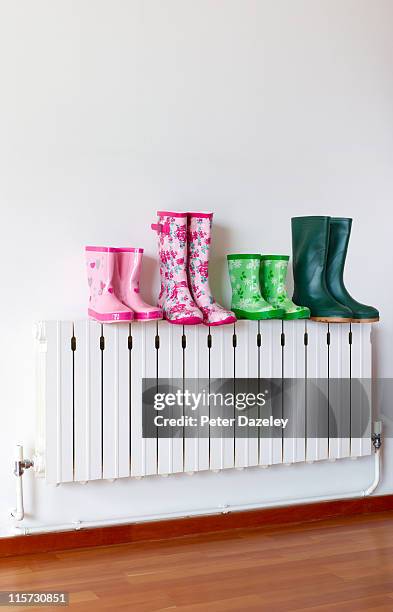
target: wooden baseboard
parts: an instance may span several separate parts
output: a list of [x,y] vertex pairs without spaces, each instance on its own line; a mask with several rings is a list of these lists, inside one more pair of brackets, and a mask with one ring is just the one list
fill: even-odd
[[183,536],[240,529],[255,528],[265,529],[274,526],[302,523],[346,516],[388,511],[393,511],[393,495],[384,495],[365,498],[329,501],[286,507],[261,509],[235,512],[226,514],[184,518],[108,527],[83,529],[76,531],[69,531],[0,538],[0,557],[46,552],[147,541],[170,539]]

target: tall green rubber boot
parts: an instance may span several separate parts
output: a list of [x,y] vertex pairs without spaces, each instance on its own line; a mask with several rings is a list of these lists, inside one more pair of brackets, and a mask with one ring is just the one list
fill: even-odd
[[264,298],[273,306],[283,308],[285,312],[282,318],[287,320],[310,318],[310,313],[309,307],[297,306],[288,296],[285,283],[286,279],[289,256],[283,255],[262,255],[261,259],[260,278],[261,291]]
[[260,289],[260,271],[261,255],[257,254],[231,254],[227,256],[229,272],[232,289],[232,302],[231,309],[239,319],[246,319],[259,320],[277,318],[281,318],[285,313],[284,309],[275,307],[271,305],[262,297]]
[[330,226],[330,217],[324,216],[292,217],[292,240],[294,287],[293,302],[309,307],[312,320],[327,322],[351,322],[353,314],[350,308],[340,303],[329,291],[326,279],[326,271]]
[[375,308],[361,303],[355,300],[349,293],[346,288],[343,280],[345,263],[351,231],[352,223],[352,219],[348,218],[336,218],[332,217],[330,220],[330,229],[328,255],[327,259],[326,280],[329,291],[338,301],[351,309],[353,313],[352,322],[375,322],[379,320],[379,311]]

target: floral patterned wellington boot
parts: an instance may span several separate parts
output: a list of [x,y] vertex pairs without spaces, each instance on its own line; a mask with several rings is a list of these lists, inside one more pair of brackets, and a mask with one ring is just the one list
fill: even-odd
[[230,278],[232,289],[232,309],[236,316],[241,319],[248,319],[259,320],[277,318],[281,318],[285,314],[285,310],[271,305],[261,295],[259,278],[260,272],[261,255],[257,254],[231,254],[227,256]]
[[109,323],[123,321],[130,321],[134,318],[134,314],[132,310],[122,303],[116,295],[114,287],[115,275],[115,257],[117,248],[94,246],[86,246],[86,266],[88,282],[90,292],[88,314],[90,318],[102,322]]
[[306,307],[295,305],[288,296],[285,284],[286,280],[289,256],[283,255],[264,255],[261,257],[260,280],[260,284],[263,297],[273,306],[282,308],[286,311],[282,318],[286,320],[310,318],[310,310]]
[[158,306],[162,308],[164,317],[169,323],[183,325],[201,324],[203,320],[202,314],[192,298],[188,284],[187,273],[187,212],[158,211],[159,222],[151,226],[158,234],[159,256],[161,283],[161,288],[158,302]]
[[188,214],[188,271],[189,285],[191,289],[193,297],[197,305],[203,314],[203,324],[210,326],[217,326],[236,322],[236,318],[233,312],[225,309],[216,302],[210,289],[208,272],[212,222],[213,213],[203,213],[193,212]]

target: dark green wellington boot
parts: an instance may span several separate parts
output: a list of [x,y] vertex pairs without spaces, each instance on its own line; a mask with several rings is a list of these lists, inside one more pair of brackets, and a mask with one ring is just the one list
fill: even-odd
[[296,305],[287,295],[286,282],[287,271],[289,256],[285,255],[261,255],[260,283],[263,297],[273,306],[285,309],[284,320],[302,319],[310,317],[310,310],[306,307]]
[[229,272],[232,289],[232,302],[231,309],[239,319],[245,319],[260,320],[276,318],[281,318],[285,313],[284,309],[275,307],[269,304],[261,295],[259,278],[261,257],[259,254],[231,254],[227,256]]
[[352,322],[360,322],[367,323],[379,321],[379,312],[376,308],[357,302],[348,292],[343,281],[345,263],[351,231],[352,219],[348,218],[338,218],[332,217],[330,221],[330,229],[326,276],[327,285],[330,293],[341,303],[345,305],[351,309],[353,313]]
[[325,216],[292,217],[292,240],[294,287],[293,302],[309,307],[311,314],[311,319],[324,322],[351,322],[353,314],[351,309],[339,302],[329,291],[326,280],[326,270],[330,224],[330,217]]

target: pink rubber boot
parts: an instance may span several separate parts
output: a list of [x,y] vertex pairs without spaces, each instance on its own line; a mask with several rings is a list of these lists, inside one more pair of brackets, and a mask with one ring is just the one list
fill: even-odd
[[118,248],[116,251],[116,257],[115,292],[122,302],[134,311],[134,320],[141,320],[162,319],[162,309],[154,307],[144,302],[141,297],[139,291],[139,287],[143,252],[143,248]]
[[216,302],[212,294],[209,284],[208,271],[212,221],[213,213],[191,212],[188,216],[188,268],[189,284],[195,301],[197,305],[203,313],[203,324],[210,326],[215,326],[233,323],[237,320],[233,312],[225,309]]
[[194,302],[189,289],[186,269],[187,263],[187,213],[183,212],[158,211],[159,222],[152,225],[152,229],[157,231],[159,238],[159,253],[161,284],[159,299],[159,306],[162,307],[165,319],[170,323],[183,325],[200,324],[203,320],[202,314]]
[[85,248],[86,254],[86,260],[88,283],[90,289],[90,293],[88,313],[89,317],[98,321],[107,323],[132,320],[134,316],[132,311],[119,300],[116,296],[114,290],[115,257],[116,249],[108,247],[102,247],[88,246]]

